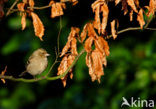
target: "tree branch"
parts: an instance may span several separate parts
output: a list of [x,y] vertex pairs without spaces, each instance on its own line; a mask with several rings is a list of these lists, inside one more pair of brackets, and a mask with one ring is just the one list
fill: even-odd
[[[117,32],[117,34],[119,34],[129,31],[142,30],[142,29],[139,27],[130,27],[125,29],[124,29]],[[156,28],[144,28],[143,30],[146,30],[156,31]],[[109,39],[114,36],[110,35],[105,39]]]
[[6,14],[7,17],[9,15],[11,11],[18,2],[20,0],[15,0],[15,1],[9,9]]
[[85,51],[84,49],[80,51],[80,52],[71,65],[64,73],[64,74],[58,76],[50,77],[44,77],[32,79],[28,79],[20,78],[15,78],[12,76],[6,76],[0,75],[1,80],[2,79],[6,79],[14,81],[28,82],[28,83],[32,82],[36,82],[42,80],[56,80],[61,78],[65,76],[69,71],[76,63],[79,58]]
[[[6,16],[7,16],[12,13],[20,11],[17,9],[13,9],[16,4],[17,4],[19,0],[15,0],[15,1],[12,6],[11,6],[7,12]],[[36,10],[40,10],[44,9],[49,8],[52,6],[50,5],[45,5],[47,6],[37,7],[33,7],[33,8],[31,7],[27,7],[29,10],[30,8]],[[60,3],[70,2],[72,0],[65,0],[61,2]]]

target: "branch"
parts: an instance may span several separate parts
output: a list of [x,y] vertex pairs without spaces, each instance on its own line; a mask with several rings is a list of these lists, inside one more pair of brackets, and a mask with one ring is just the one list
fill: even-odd
[[[124,29],[117,32],[117,34],[119,34],[129,31],[142,30],[142,29],[139,27],[130,27],[125,29]],[[143,30],[146,30],[156,31],[156,28],[144,28]],[[114,36],[110,35],[105,39],[109,39]]]
[[32,82],[36,82],[42,80],[56,80],[61,78],[65,76],[69,71],[76,63],[79,58],[85,51],[84,49],[82,50],[81,51],[75,59],[71,65],[64,73],[64,74],[58,76],[50,77],[43,77],[39,78],[35,79],[37,78],[33,79],[29,79],[19,78],[15,78],[12,76],[6,76],[0,75],[1,80],[2,79],[6,79],[14,81],[28,82],[28,83]]
[[[6,16],[7,16],[12,13],[20,11],[17,9],[13,9],[16,4],[17,4],[19,0],[15,0],[15,1],[12,6],[11,6],[7,12]],[[52,6],[50,5],[45,5],[47,6],[37,7],[33,7],[33,8],[31,7],[27,7],[29,10],[30,8],[36,10],[40,10],[44,9],[49,8]],[[65,0],[61,2],[60,3],[70,2],[72,0]]]
[[6,14],[7,17],[9,15],[11,11],[18,2],[20,0],[15,0],[15,1],[11,7],[9,9]]

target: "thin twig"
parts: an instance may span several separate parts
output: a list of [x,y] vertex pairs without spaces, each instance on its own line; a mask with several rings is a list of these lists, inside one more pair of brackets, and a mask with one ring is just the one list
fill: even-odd
[[58,33],[57,42],[57,51],[59,55],[59,46],[60,36],[62,29],[62,20],[60,15],[60,26],[59,24],[60,28]]
[[54,62],[50,68],[48,72],[45,76],[45,77],[49,77],[48,76],[55,65],[58,61],[57,62],[59,55],[59,41],[62,28],[61,15],[60,17],[60,28],[58,33],[57,42],[57,52],[55,49],[56,54],[56,58]]
[[48,72],[45,76],[45,77],[49,77],[48,76],[52,70],[54,66],[55,66],[58,61],[57,62],[58,58],[58,55],[56,55],[56,58],[54,62],[51,66]]
[[[17,9],[13,9],[15,5],[16,5],[19,0],[16,0],[13,4],[9,9],[6,15],[7,16],[12,13],[20,11]],[[37,7],[27,7],[29,10],[30,8],[36,10],[40,10],[48,8],[49,8],[53,5],[45,5],[47,6]],[[65,0],[61,2],[60,3],[70,2],[72,0]]]
[[9,9],[6,14],[7,17],[9,15],[11,11],[18,2],[20,0],[15,0],[15,1]]
[[[125,29],[124,29],[117,32],[117,34],[120,34],[128,31],[141,30],[141,28],[139,27],[130,27]],[[146,28],[142,30],[147,30],[156,31],[156,28]],[[108,39],[114,36],[110,35],[106,38]]]

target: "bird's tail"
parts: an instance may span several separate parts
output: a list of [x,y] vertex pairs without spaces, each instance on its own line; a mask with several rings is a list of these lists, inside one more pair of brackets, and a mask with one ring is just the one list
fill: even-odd
[[20,77],[24,75],[26,75],[24,74],[28,71],[24,71],[18,76]]

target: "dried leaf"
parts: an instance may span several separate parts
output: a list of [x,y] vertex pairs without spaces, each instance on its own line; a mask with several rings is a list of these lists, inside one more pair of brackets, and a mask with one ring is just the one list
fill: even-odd
[[102,19],[102,23],[101,26],[102,24],[101,30],[102,28],[101,32],[102,30],[102,34],[104,34],[107,24],[108,17],[109,11],[107,4],[103,4],[105,5],[101,6],[101,10],[103,14],[102,13],[103,17]]
[[148,15],[149,17],[152,13],[153,16],[156,10],[156,0],[150,0],[149,5],[149,10]]
[[60,56],[61,57],[66,54],[68,50],[70,47],[70,42],[72,41],[68,41],[64,47]]
[[[4,70],[1,72],[1,76],[4,76],[7,70],[7,65]],[[1,79],[1,81],[5,84],[6,83],[5,79]]]
[[[68,58],[67,63],[68,61],[68,67],[70,67],[75,59],[75,56],[73,55],[69,55]],[[72,72],[72,70],[71,68],[69,72],[73,73]],[[72,79],[72,78],[71,77],[71,79]]]
[[[72,40],[75,40],[74,38],[78,37],[79,34],[79,32],[80,31],[79,28],[75,28],[75,27],[73,27],[71,28],[71,31],[68,37],[68,40],[62,51],[61,55],[60,55],[61,58],[64,54],[66,54],[66,53],[69,50],[69,48],[72,48],[73,47],[74,50],[72,50],[72,53],[74,53],[75,56],[77,53],[76,53],[77,52],[77,49],[75,44],[76,44],[75,41],[72,42]],[[71,45],[73,43],[73,45]],[[72,42],[72,43],[71,42]]]
[[[57,75],[63,75],[66,71],[72,64],[75,59],[75,56],[73,55],[65,55],[62,60],[58,68],[58,72]],[[66,86],[66,82],[68,75],[69,75],[72,80],[73,76],[72,69],[70,69],[68,74],[67,74],[63,77],[61,78],[64,88]]]
[[26,26],[26,13],[22,13],[22,17],[21,22],[22,26],[22,30],[24,30]]
[[54,17],[60,16],[64,14],[63,9],[64,8],[65,10],[66,6],[65,3],[56,3],[53,1],[52,1],[48,4],[52,6],[51,9],[51,18],[56,18]]
[[[75,59],[75,56],[73,55],[69,55],[68,58],[67,63],[68,61],[68,69],[70,67]],[[71,80],[73,77],[72,68],[71,70],[70,68],[68,75],[69,74]]]
[[126,15],[128,13],[127,2],[126,0],[122,0],[122,10],[124,11],[124,15]]
[[[68,69],[68,60],[67,56],[64,56],[58,68],[58,72],[57,75],[61,75],[65,73],[64,72]],[[63,84],[65,88],[66,84],[67,75],[61,78],[61,79],[63,83]]]
[[127,0],[128,5],[134,10],[134,12],[138,13],[138,9],[137,11],[134,1],[135,0]]
[[91,56],[89,53],[87,53],[86,58],[86,65],[88,66],[89,70],[89,75],[93,75],[91,77],[93,81],[94,79],[95,81],[96,77],[94,74],[94,70],[92,61]]
[[23,3],[27,4],[28,2],[28,0],[23,0]]
[[88,51],[88,53],[92,51],[92,46],[94,38],[95,37],[89,37],[85,42],[85,47],[84,47],[86,51],[87,53]]
[[130,21],[133,21],[133,10],[131,10],[129,14],[130,18]]
[[25,3],[18,3],[17,6],[18,10],[23,12],[24,10],[25,12],[24,6],[25,8]]
[[[107,5],[104,0],[96,0],[92,5],[93,12],[95,12],[95,20],[93,24],[94,24],[94,28],[96,28],[97,29],[99,34],[101,33],[104,34],[107,24],[109,10]],[[103,17],[102,18],[102,24],[100,21],[100,14],[101,12]]]
[[106,40],[102,37],[98,37],[97,41],[96,39],[95,42],[95,48],[99,49],[100,52],[105,56],[106,55],[107,57],[110,53],[109,50],[109,46]]
[[34,4],[35,6],[34,0],[29,0],[30,11],[31,9],[33,11]]
[[119,4],[121,0],[115,0],[115,5]]
[[145,24],[145,22],[143,16],[143,9],[140,9],[137,17],[137,21],[139,22],[141,29],[143,29],[143,27]]
[[104,76],[103,68],[103,64],[101,59],[101,55],[99,54],[101,54],[98,49],[95,49],[92,53],[91,55],[93,63],[94,71],[95,72],[91,75],[90,75],[92,79],[92,81],[98,80],[99,84],[100,83],[100,79],[103,74]]
[[42,22],[38,16],[38,15],[33,12],[31,12],[32,20],[33,18],[33,23],[35,34],[35,35],[39,37],[41,41],[43,41],[42,37],[44,34],[44,27]]
[[71,41],[71,54],[75,56],[77,56],[78,55],[77,50],[77,42],[76,38],[72,38],[74,39]]
[[73,27],[72,26],[71,31],[68,37],[68,41],[75,37],[75,38],[78,37],[79,37],[79,33],[80,29],[75,27]]
[[134,0],[135,3],[138,9],[140,7],[139,4],[139,0]]
[[93,12],[95,11],[95,16],[94,27],[97,29],[99,34],[101,33],[101,28],[100,15],[100,6],[96,8]]
[[82,43],[85,39],[87,35],[88,25],[89,24],[86,24],[83,29],[80,36],[81,37],[81,41]]
[[87,27],[88,31],[88,36],[91,37],[98,37],[96,33],[92,24],[90,23],[88,23],[88,29]]
[[[73,5],[74,6],[79,3],[77,2],[79,1],[77,1],[73,2],[72,6]],[[73,0],[73,1],[74,1],[74,0]]]
[[114,40],[115,39],[116,39],[117,36],[115,28],[115,21],[114,19],[111,23],[111,32]]

